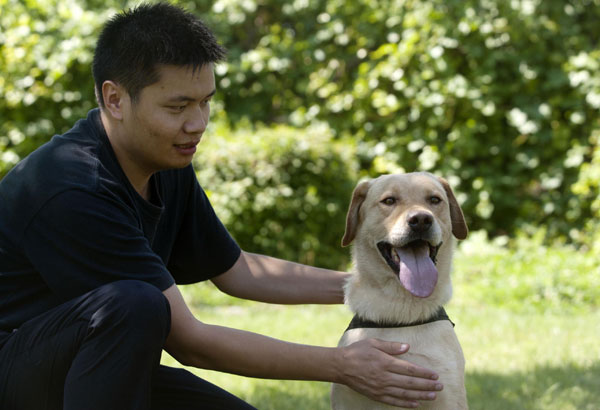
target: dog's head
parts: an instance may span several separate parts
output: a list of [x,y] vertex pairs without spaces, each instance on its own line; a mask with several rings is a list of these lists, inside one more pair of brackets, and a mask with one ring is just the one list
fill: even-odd
[[[444,269],[449,270],[453,237],[463,239],[467,236],[468,230],[462,211],[447,181],[428,173],[411,173],[405,174],[384,175],[376,179],[360,183],[354,190],[346,221],[346,231],[341,244],[345,246],[356,240],[354,257],[362,258],[371,265],[368,269],[386,270],[390,274],[398,277],[402,286],[412,295],[419,298],[427,298],[434,292],[438,279],[438,268],[436,264],[438,257],[443,259]],[[378,257],[372,256],[377,253]]]

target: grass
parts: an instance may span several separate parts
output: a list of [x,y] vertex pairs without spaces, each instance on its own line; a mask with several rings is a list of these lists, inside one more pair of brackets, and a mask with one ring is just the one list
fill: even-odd
[[501,410],[542,409],[549,410],[600,409],[600,347],[597,342],[600,337],[600,312],[582,314],[577,316],[557,314],[530,313],[517,315],[497,308],[485,308],[476,310],[457,309],[454,315],[461,324],[456,329],[467,359],[467,370],[466,381],[471,409]]
[[[501,243],[491,243],[475,234],[473,241],[461,246],[454,273],[455,295],[447,310],[454,323],[467,360],[466,379],[470,408],[490,410],[541,410],[600,409],[600,311],[594,298],[598,289],[598,258],[564,247],[546,247],[534,239],[514,247]],[[220,294],[209,283],[183,287],[184,295],[199,318],[204,321],[244,329],[295,342],[331,346],[335,345],[351,317],[345,306],[276,306],[237,300]],[[329,408],[329,385],[325,383],[251,379],[190,368],[195,373],[243,398],[260,409],[294,410],[303,409],[316,410]],[[171,357],[164,357],[163,364],[177,365]],[[525,255],[522,248],[529,248]]]

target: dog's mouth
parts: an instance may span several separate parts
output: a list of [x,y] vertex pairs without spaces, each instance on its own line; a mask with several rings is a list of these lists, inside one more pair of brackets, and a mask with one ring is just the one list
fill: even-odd
[[426,241],[419,239],[408,243],[400,247],[395,247],[388,242],[384,241],[377,243],[378,250],[386,262],[390,267],[399,277],[400,281],[406,290],[416,297],[425,298],[432,294],[437,283],[438,273],[436,266],[435,267],[437,254],[442,244],[433,245]]

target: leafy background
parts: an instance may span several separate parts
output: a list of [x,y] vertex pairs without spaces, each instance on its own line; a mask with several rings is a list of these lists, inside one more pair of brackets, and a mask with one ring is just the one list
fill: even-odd
[[[598,46],[600,11],[599,0],[554,2],[537,0],[487,1],[359,0],[347,1],[202,0],[178,2],[203,17],[229,51],[229,60],[216,68],[219,90],[214,119],[218,126],[207,134],[206,149],[198,159],[201,179],[207,190],[226,196],[223,184],[246,184],[244,211],[234,201],[218,200],[226,221],[243,245],[303,261],[315,260],[317,243],[338,246],[327,230],[315,229],[315,238],[303,238],[306,218],[285,219],[286,232],[297,233],[272,241],[283,232],[274,215],[241,224],[236,220],[250,211],[277,209],[282,215],[303,214],[290,191],[310,196],[311,216],[321,221],[339,213],[357,179],[385,172],[427,170],[447,176],[457,191],[472,230],[485,230],[491,236],[514,235],[525,226],[544,227],[547,237],[593,248],[597,238],[600,122],[600,50]],[[100,24],[115,11],[134,2],[79,0],[0,0],[0,98],[0,178],[18,161],[54,134],[63,132],[95,105],[89,65]],[[214,167],[213,144],[220,150],[215,156],[220,161],[240,138],[260,155],[252,161],[267,174],[258,184],[248,168],[253,163],[242,155],[219,165],[218,177],[204,167]],[[340,268],[344,257],[333,256],[326,266]],[[334,184],[327,173],[335,175],[337,166],[344,168]],[[270,144],[260,142],[279,138],[288,143]],[[316,135],[321,133],[336,144],[329,144]]]

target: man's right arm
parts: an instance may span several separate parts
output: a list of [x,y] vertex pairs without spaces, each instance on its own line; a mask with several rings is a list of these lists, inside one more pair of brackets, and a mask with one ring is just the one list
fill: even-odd
[[182,364],[201,368],[221,371],[250,377],[293,380],[309,380],[341,383],[373,399],[397,406],[414,407],[418,401],[435,399],[435,394],[431,391],[439,390],[432,372],[394,357],[407,351],[408,347],[397,343],[374,340],[365,340],[347,347],[337,348],[319,347],[286,342],[249,332],[220,326],[205,324],[197,320],[190,311],[177,287],[173,285],[163,292],[171,304],[171,330],[165,346],[166,350]]

